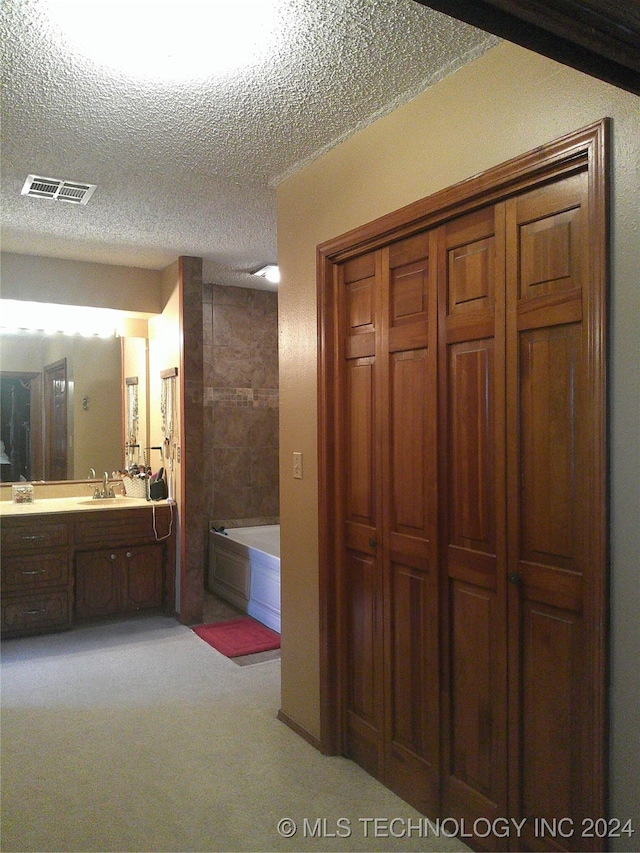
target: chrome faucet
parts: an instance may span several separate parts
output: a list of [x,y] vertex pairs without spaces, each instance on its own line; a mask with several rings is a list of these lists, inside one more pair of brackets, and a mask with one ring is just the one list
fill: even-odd
[[114,487],[109,485],[109,477],[108,472],[105,471],[103,480],[102,489],[96,488],[94,492],[93,498],[98,499],[115,498]]

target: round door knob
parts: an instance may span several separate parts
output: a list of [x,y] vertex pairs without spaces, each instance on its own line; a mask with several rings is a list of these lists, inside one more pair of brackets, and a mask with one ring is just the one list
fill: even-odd
[[377,546],[377,542],[374,538],[370,538],[369,541],[369,545],[371,548],[375,548]]
[[511,583],[516,586],[520,584],[520,579],[521,581],[520,574],[517,572],[513,572],[511,573],[510,573],[508,578],[510,583]]

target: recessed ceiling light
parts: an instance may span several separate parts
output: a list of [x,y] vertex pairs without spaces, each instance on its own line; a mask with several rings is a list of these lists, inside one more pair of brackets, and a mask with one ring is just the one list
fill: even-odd
[[74,0],[48,0],[45,6],[49,20],[71,52],[87,58],[95,63],[139,79],[182,80],[224,74],[258,61],[269,54],[279,33],[277,9],[283,0],[225,0],[165,2],[146,0],[94,0],[90,2]]
[[279,267],[273,264],[269,264],[253,272],[252,275],[259,276],[272,283],[280,283],[280,274]]

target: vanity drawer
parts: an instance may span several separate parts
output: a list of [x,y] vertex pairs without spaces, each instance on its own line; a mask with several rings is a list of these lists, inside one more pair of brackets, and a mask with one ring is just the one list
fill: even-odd
[[47,629],[70,627],[70,617],[69,594],[67,590],[59,590],[54,592],[16,598],[7,597],[2,603],[2,633],[6,635],[28,633]]
[[5,554],[13,552],[21,553],[32,552],[42,552],[42,550],[66,546],[69,541],[69,524],[62,522],[44,523],[40,521],[36,524],[22,521],[15,523],[7,518],[2,520],[2,549]]
[[125,546],[155,541],[154,524],[155,513],[155,528],[160,540],[169,532],[169,519],[168,506],[155,507],[153,511],[146,507],[139,511],[131,509],[119,512],[111,510],[107,512],[90,514],[95,517],[75,521],[75,544],[77,550],[87,550],[87,546],[95,547],[102,546],[110,547]]
[[69,578],[69,564],[67,550],[56,553],[51,553],[39,555],[17,555],[5,557],[2,562],[2,587],[5,592],[14,591],[23,591],[45,587],[66,586]]

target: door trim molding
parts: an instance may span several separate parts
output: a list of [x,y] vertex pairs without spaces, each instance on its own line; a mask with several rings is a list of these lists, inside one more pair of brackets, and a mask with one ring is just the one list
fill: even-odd
[[[316,257],[318,311],[318,439],[320,684],[320,750],[326,754],[342,754],[344,734],[344,674],[341,664],[344,641],[339,615],[342,609],[339,547],[342,540],[336,510],[339,473],[336,469],[336,441],[339,419],[336,407],[335,390],[340,358],[336,295],[337,264],[347,259],[441,224],[448,219],[508,198],[546,182],[587,170],[589,178],[591,228],[605,235],[605,241],[591,241],[593,279],[588,289],[592,301],[590,340],[590,386],[593,393],[594,429],[593,459],[594,481],[602,485],[599,494],[593,496],[594,506],[606,507],[606,425],[601,413],[606,411],[603,380],[606,375],[606,312],[604,302],[608,277],[608,206],[607,171],[608,143],[611,121],[606,118],[402,208],[319,245]],[[604,566],[607,559],[606,515],[603,511],[601,524],[591,531],[593,551]],[[606,664],[606,625],[599,628],[599,647],[595,653],[594,666],[604,679]],[[606,704],[603,695],[593,723],[606,732]],[[605,769],[605,740],[603,736],[596,764]],[[603,576],[596,590],[598,597],[605,601],[607,579]]]

